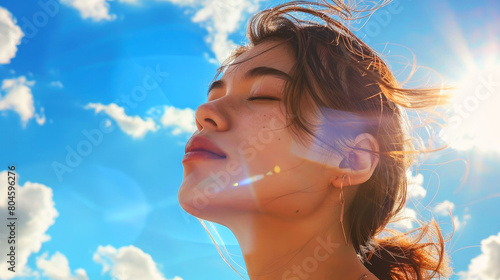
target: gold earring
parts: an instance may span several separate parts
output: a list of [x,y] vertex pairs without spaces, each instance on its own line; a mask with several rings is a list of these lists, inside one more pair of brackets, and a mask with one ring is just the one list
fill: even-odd
[[341,214],[340,221],[344,237],[346,244],[348,247],[348,243],[347,238],[345,232],[343,221],[344,209],[344,201],[345,203],[343,192],[343,186],[344,180],[346,175],[344,174],[342,178],[340,189],[341,210]]

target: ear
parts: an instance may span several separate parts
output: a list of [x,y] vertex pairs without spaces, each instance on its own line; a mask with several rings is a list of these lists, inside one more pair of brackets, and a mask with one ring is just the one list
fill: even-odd
[[375,137],[368,133],[362,133],[355,138],[350,148],[345,152],[344,157],[339,166],[339,176],[332,179],[332,184],[336,187],[340,187],[342,183],[342,178],[345,174],[345,179],[342,186],[357,185],[364,183],[372,176],[373,172],[379,161],[379,154],[375,154],[379,152],[379,145]]

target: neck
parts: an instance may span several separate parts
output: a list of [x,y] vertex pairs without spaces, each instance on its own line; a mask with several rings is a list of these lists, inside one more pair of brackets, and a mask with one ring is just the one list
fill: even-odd
[[291,280],[314,279],[335,279],[358,280],[366,274],[365,280],[372,280],[377,279],[360,261],[353,247],[346,245],[341,227],[339,222],[329,225],[325,221],[332,220],[332,209],[330,204],[329,207],[322,207],[318,209],[325,209],[324,214],[319,210],[307,216],[294,219],[287,219],[260,214],[240,214],[229,223],[224,224],[231,229],[238,241],[242,251],[250,280],[287,279]]

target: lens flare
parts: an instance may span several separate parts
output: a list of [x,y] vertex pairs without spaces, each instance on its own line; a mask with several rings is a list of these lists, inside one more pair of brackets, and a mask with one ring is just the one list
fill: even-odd
[[259,174],[254,176],[248,177],[233,184],[233,187],[235,187],[247,185],[253,182],[259,181],[260,180],[266,176],[272,175],[275,174],[280,173],[280,168],[279,166],[275,166],[272,171],[269,171],[263,175],[264,174]]

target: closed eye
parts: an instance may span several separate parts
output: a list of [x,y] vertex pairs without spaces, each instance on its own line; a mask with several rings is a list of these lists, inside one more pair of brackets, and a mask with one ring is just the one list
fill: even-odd
[[274,97],[258,96],[253,96],[255,97],[250,97],[246,99],[249,101],[256,100],[260,99],[267,100],[279,101],[280,99]]

